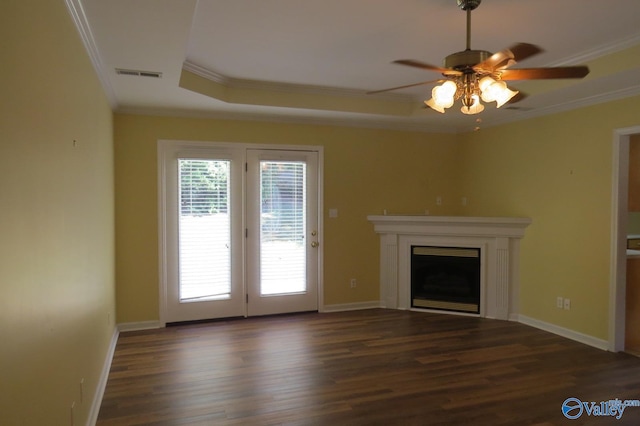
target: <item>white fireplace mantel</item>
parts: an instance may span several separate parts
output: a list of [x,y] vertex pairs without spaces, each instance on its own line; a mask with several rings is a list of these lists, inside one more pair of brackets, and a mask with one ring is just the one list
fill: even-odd
[[416,245],[446,247],[472,247],[481,249],[481,295],[480,316],[499,319],[508,319],[517,315],[518,311],[519,270],[519,241],[524,237],[525,229],[532,222],[530,218],[502,217],[426,216],[399,215],[387,216],[367,216],[374,225],[374,231],[380,235],[380,298],[382,307],[397,309],[411,309],[410,282],[411,267],[410,262],[411,246]]

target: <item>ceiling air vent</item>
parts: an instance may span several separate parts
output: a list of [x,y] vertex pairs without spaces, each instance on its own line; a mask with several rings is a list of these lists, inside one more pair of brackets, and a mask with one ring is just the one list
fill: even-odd
[[116,73],[119,75],[124,75],[142,77],[160,78],[162,77],[162,73],[161,72],[149,71],[133,70],[129,69],[124,69],[116,68]]

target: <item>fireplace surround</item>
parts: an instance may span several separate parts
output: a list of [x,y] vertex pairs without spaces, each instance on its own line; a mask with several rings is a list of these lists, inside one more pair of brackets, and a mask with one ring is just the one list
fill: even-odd
[[377,215],[366,217],[374,226],[375,232],[380,235],[380,302],[382,307],[394,309],[430,309],[413,305],[411,295],[411,260],[412,246],[477,249],[480,254],[480,302],[477,316],[506,320],[517,317],[518,311],[519,270],[519,254],[520,240],[524,237],[525,229],[531,222],[531,218],[507,217],[422,216],[406,215]]

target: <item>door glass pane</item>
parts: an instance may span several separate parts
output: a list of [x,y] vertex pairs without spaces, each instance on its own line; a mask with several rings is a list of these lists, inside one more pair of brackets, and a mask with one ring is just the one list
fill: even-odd
[[179,226],[179,286],[180,302],[191,302],[200,300],[225,299],[230,298],[231,286],[231,240],[229,191],[230,177],[230,160],[179,159],[179,199],[180,203]]
[[260,186],[261,200],[260,223],[260,293],[266,295],[306,292],[306,248],[305,239],[306,217],[306,166],[305,162],[285,161],[260,161]]

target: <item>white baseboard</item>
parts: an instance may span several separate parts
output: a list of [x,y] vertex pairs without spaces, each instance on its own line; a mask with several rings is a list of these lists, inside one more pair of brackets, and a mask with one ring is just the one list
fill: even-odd
[[534,327],[572,340],[597,348],[605,351],[609,349],[609,343],[605,340],[601,339],[559,326],[539,320],[522,315],[518,315],[518,320],[520,323]]
[[366,302],[360,302],[341,304],[324,305],[324,307],[319,311],[325,313],[334,312],[338,312],[369,309],[377,308],[381,307],[380,301],[370,301]]
[[136,331],[162,328],[165,326],[159,321],[140,321],[142,322],[121,323],[117,325],[119,331],[122,332]]
[[87,426],[94,426],[97,421],[102,401],[107,384],[109,374],[118,339],[119,335],[118,327],[114,327],[113,333],[107,352],[92,403],[90,409],[89,416],[87,420]]

